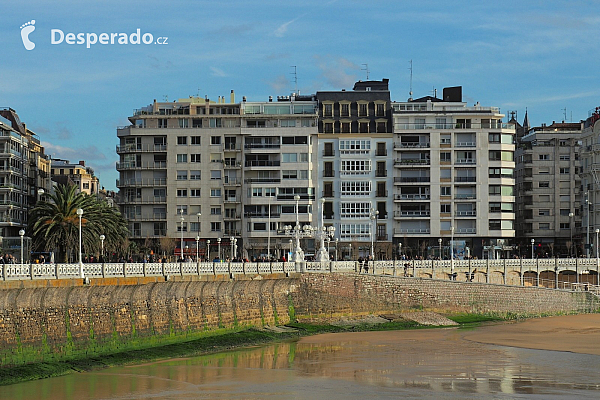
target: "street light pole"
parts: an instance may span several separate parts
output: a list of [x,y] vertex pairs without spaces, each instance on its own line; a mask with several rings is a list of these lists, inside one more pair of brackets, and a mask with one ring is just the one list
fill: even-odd
[[377,215],[379,214],[379,211],[377,211],[372,207],[371,206],[370,213],[370,218],[372,223],[371,234],[371,250],[370,254],[373,261],[375,261],[374,252],[374,243],[375,227]]
[[573,246],[574,248],[573,239],[573,221],[574,213],[572,212],[569,213],[570,233],[570,241],[569,256],[572,257],[573,253]]
[[82,261],[82,216],[84,212],[83,209],[79,208],[76,211],[76,212],[79,218],[79,260],[80,278],[84,278],[83,266]]
[[181,225],[180,232],[181,230],[180,249],[180,260],[182,261],[184,260],[184,256],[183,254],[184,250],[183,246],[184,238],[183,231],[184,233],[184,223],[185,219],[183,216],[183,208],[181,208],[180,211],[181,216],[180,219]]
[[22,228],[20,231],[19,229],[19,233],[21,245],[21,251],[20,264],[24,264],[23,260],[24,256],[23,247],[23,241],[25,232]]
[[598,250],[599,248],[598,238],[600,231],[600,229],[596,229],[595,231],[596,235],[596,255],[597,261],[598,261],[599,256]]
[[335,260],[337,263],[338,259],[338,248],[339,238],[335,238]]
[[586,221],[587,219],[587,224],[586,231],[587,229],[586,240],[586,257],[590,259],[590,247],[589,242],[590,242],[589,238],[590,232],[590,209],[589,192],[586,192],[586,201],[585,199],[587,210],[587,216]]
[[208,240],[206,241],[207,251],[207,257],[208,261],[211,261],[210,256],[210,240]]
[[535,239],[532,238],[531,241],[531,258],[534,259],[534,247]]
[[104,245],[105,235],[103,234],[102,233],[99,237],[101,241],[101,255],[100,253],[101,262],[104,262],[104,256],[103,258],[104,250]]
[[451,268],[451,272],[454,279],[454,261],[453,244],[454,230],[454,226],[451,226],[451,233],[450,252]]
[[196,262],[199,262],[199,242],[200,238],[198,234],[195,239],[196,239]]
[[440,238],[438,239],[439,251],[439,255],[441,261],[442,259],[442,238]]
[[221,244],[221,238],[219,238],[221,237],[217,238],[218,248],[218,253],[219,263],[221,260],[221,251],[220,253],[221,246],[220,248]]
[[201,213],[199,212],[195,215],[197,215],[197,228],[198,236],[200,231],[201,230],[200,227],[200,221]]

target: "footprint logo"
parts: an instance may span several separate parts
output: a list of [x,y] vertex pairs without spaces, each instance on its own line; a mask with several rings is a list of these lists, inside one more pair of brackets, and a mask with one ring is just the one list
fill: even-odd
[[21,35],[24,47],[28,50],[33,50],[35,47],[35,43],[29,40],[29,34],[33,32],[35,29],[35,20],[31,20],[31,21],[24,24],[20,27],[21,31]]

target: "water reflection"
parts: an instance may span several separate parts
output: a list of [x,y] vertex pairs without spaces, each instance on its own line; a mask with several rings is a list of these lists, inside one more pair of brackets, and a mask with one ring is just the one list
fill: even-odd
[[0,392],[0,399],[201,399],[326,398],[330,399],[419,397],[452,399],[493,397],[498,398],[600,398],[600,388],[596,372],[600,364],[600,356],[494,346],[466,341],[459,330],[428,330],[420,331],[378,332],[326,335],[290,342],[232,352],[125,367],[121,367],[3,387]]

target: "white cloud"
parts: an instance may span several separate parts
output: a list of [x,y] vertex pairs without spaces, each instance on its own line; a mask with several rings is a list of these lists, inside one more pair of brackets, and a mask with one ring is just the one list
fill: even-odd
[[212,75],[218,77],[226,77],[228,76],[223,70],[216,67],[210,67],[210,68],[213,73]]
[[66,147],[42,141],[41,143],[45,149],[45,153],[52,156],[54,158],[66,159],[72,162],[76,162],[82,160],[106,160],[106,155],[101,152],[95,145],[77,148]]
[[305,13],[287,22],[282,24],[274,31],[274,35],[278,37],[283,37],[287,31],[289,26],[293,23],[306,15],[306,13]]

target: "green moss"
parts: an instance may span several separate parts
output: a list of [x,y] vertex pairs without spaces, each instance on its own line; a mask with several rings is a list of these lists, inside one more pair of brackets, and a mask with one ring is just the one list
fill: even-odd
[[296,320],[295,307],[294,309],[293,299],[291,295],[292,294],[288,294],[288,314],[290,322],[295,322]]

